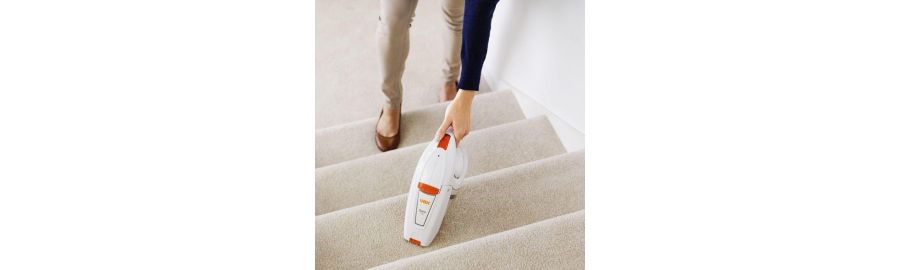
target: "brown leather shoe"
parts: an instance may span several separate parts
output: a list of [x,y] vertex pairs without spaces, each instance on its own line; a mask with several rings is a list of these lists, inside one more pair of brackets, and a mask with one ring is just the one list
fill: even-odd
[[[398,131],[396,135],[389,137],[383,136],[377,133],[377,129],[378,123],[383,115],[384,109],[382,108],[381,112],[377,121],[376,122],[375,135],[375,139],[376,145],[380,151],[384,152],[396,149],[399,145],[400,139],[400,133],[402,125],[402,121],[401,121],[398,124]],[[402,111],[401,112],[401,119],[402,120]]]

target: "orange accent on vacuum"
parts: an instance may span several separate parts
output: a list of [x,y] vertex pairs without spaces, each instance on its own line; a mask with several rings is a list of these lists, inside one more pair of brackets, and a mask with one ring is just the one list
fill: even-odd
[[441,149],[447,150],[448,144],[449,144],[449,140],[451,139],[449,134],[444,134],[438,145],[438,148],[443,148]]
[[422,182],[419,182],[418,186],[419,190],[425,193],[430,195],[434,195],[438,194],[440,190],[437,188]]

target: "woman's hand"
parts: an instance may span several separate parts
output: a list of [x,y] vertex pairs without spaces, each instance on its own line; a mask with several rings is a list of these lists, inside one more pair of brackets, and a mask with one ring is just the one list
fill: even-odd
[[461,141],[468,133],[470,129],[471,107],[472,101],[477,91],[467,90],[460,89],[455,98],[450,103],[446,110],[444,120],[435,135],[435,141],[441,137],[451,125],[452,125],[458,146]]

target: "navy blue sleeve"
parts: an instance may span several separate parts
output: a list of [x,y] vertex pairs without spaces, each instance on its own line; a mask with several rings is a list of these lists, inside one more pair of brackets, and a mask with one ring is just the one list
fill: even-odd
[[465,0],[465,5],[462,38],[461,61],[461,66],[460,77],[458,83],[458,88],[466,90],[478,90],[483,64],[486,57],[492,19],[495,8],[499,0]]

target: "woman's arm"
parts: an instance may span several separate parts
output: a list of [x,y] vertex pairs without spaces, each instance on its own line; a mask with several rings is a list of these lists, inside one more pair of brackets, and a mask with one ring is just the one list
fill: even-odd
[[458,85],[459,89],[468,90],[478,90],[483,64],[487,54],[492,18],[498,0],[466,0],[463,24],[461,56],[461,68],[460,77]]
[[466,0],[463,25],[461,57],[461,74],[458,83],[459,90],[453,101],[449,104],[445,114],[445,119],[435,135],[435,139],[440,138],[450,126],[453,126],[458,145],[461,140],[467,135],[470,129],[471,113],[471,105],[475,94],[479,89],[482,67],[486,56],[490,32],[491,23],[494,10],[499,0]]

